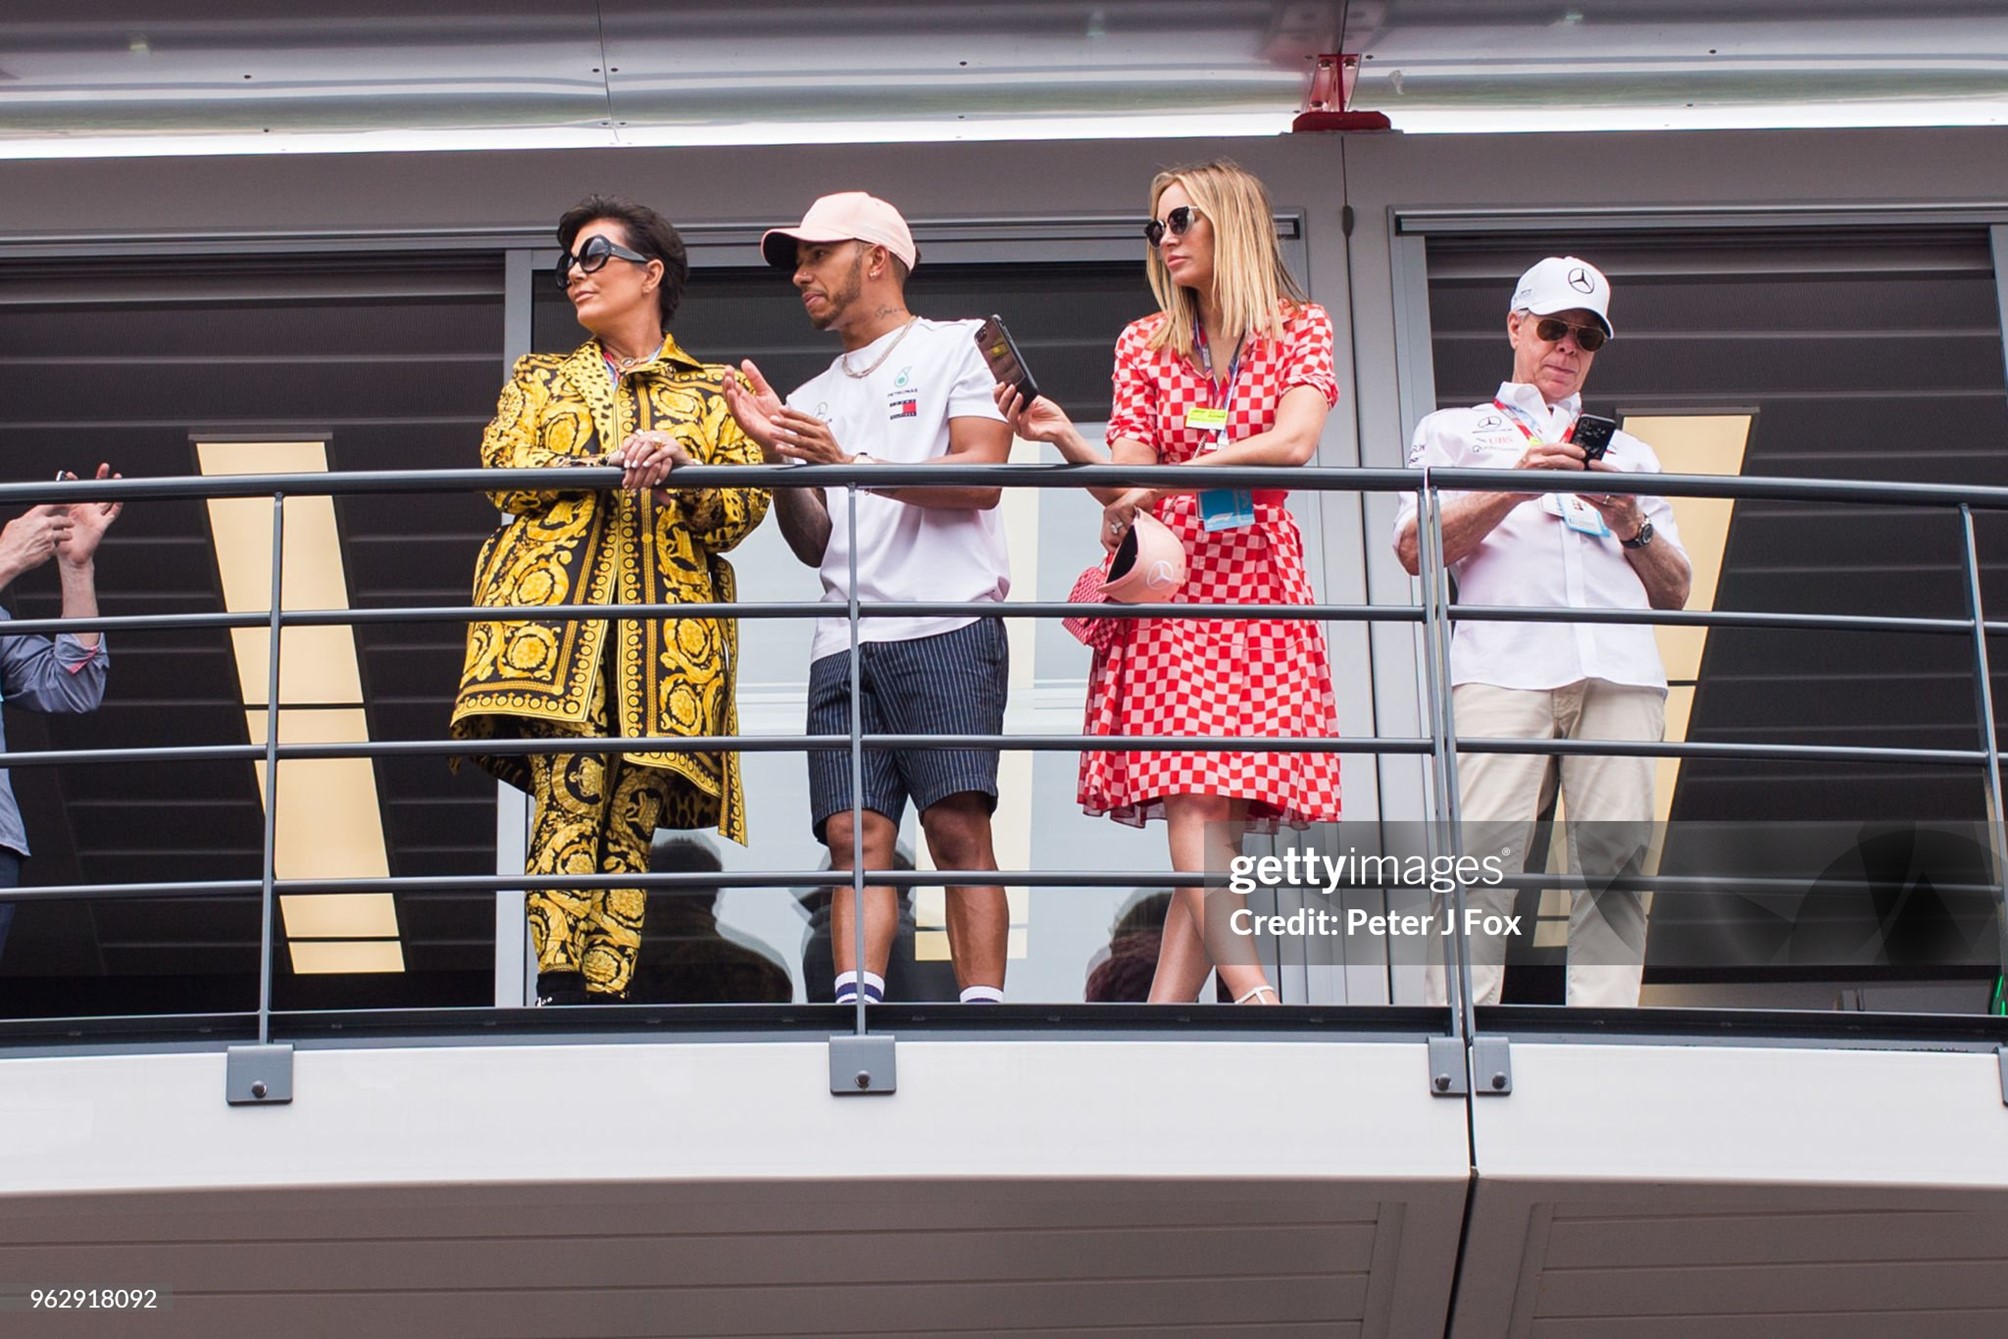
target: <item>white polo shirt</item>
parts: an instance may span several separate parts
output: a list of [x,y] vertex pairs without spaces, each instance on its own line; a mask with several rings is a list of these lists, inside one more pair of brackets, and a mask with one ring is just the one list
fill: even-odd
[[[917,463],[949,452],[949,419],[972,416],[1002,422],[991,395],[994,380],[974,340],[979,321],[940,322],[921,319],[839,359],[788,397],[789,405],[829,422],[835,440],[846,451],[889,463]],[[968,510],[916,506],[862,491],[858,497],[858,584],[860,601],[1002,602],[1009,590],[1009,564],[1000,509]],[[820,569],[824,600],[841,606],[848,601],[851,537],[846,489],[824,490],[833,529]],[[972,615],[940,618],[880,617],[861,620],[860,639],[866,641],[908,640],[948,632],[975,622]],[[819,620],[812,648],[812,661],[849,648],[847,620],[841,616]],[[861,378],[845,372],[846,366],[873,370]]]
[[[1572,527],[1536,498],[1516,506],[1474,551],[1452,565],[1460,605],[1648,609],[1648,596],[1615,534],[1591,535]],[[1451,651],[1451,682],[1547,691],[1589,679],[1665,690],[1666,680],[1652,625],[1578,624],[1459,620],[1454,623]],[[1510,469],[1529,444],[1511,413],[1489,404],[1432,412],[1417,426],[1408,460],[1412,467]],[[1581,410],[1579,395],[1549,407],[1535,386],[1503,383],[1496,399],[1516,411],[1541,441],[1558,441]],[[1661,467],[1651,448],[1634,436],[1617,432],[1604,459],[1626,472],[1657,473]],[[1671,509],[1661,497],[1643,496],[1640,501],[1655,530],[1654,545],[1680,545]],[[1405,495],[1394,535],[1417,516],[1417,499]],[[1445,504],[1467,494],[1445,491]]]

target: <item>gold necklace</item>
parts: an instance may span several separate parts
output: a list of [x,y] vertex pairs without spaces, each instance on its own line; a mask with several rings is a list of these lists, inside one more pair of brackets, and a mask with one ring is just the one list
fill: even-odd
[[616,363],[622,374],[630,371],[636,366],[651,360],[660,352],[661,338],[659,338],[655,347],[646,353],[632,357],[623,357],[613,351],[606,343],[602,341],[603,352]]
[[916,315],[910,317],[886,349],[870,366],[862,370],[855,370],[850,366],[848,353],[844,354],[840,360],[840,367],[846,375],[854,379],[864,379],[878,370],[890,357],[920,318]]

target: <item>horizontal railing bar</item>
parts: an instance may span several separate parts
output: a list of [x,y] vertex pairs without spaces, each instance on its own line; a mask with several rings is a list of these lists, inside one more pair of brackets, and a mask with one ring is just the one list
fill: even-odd
[[1987,759],[1985,750],[1928,749],[1895,747],[1776,744],[1737,744],[1685,741],[1627,741],[1571,739],[1517,739],[1469,738],[1458,736],[1453,743],[1458,752],[1574,756],[1658,757],[1847,762],[1897,762],[1928,765],[1984,765]]
[[[377,609],[282,611],[280,623],[287,627],[486,621],[607,621],[643,618],[844,619],[845,607],[841,602],[786,601],[782,602],[699,602],[662,604],[408,607]],[[1094,617],[1134,618],[1173,617],[1250,618],[1382,622],[1421,622],[1420,607],[1391,605],[1176,604],[1172,603],[1084,605],[1066,601],[901,603],[861,602],[864,617],[951,617],[965,614],[1012,618],[1070,617],[1090,613]],[[71,631],[118,631],[193,628],[267,627],[268,612],[206,611],[172,614],[9,620],[9,635]]]
[[[1592,609],[1452,604],[1449,609],[1453,620],[1477,621],[1719,627],[1799,631],[1844,631],[1970,635],[1973,626],[1969,619],[1833,614],[1799,614],[1751,611]],[[1999,627],[2008,634],[2008,622]]]
[[[1581,874],[1514,873],[1495,881],[1497,886],[1519,889],[1604,889],[1684,893],[1865,893],[1886,891],[1891,881],[1854,878],[1833,878],[1820,873],[1802,876],[1674,875],[1615,875],[1590,879]],[[1935,894],[1968,894],[1997,899],[2001,889],[1989,883],[1944,883],[1933,881],[1930,886]]]
[[[775,602],[517,606],[432,606],[377,609],[282,611],[281,626],[298,627],[484,621],[605,621],[642,618],[727,617],[746,619],[843,618],[841,602],[779,601]],[[897,603],[873,601],[860,603],[861,617],[952,617],[966,614],[1010,618],[1084,617],[1131,619],[1168,617],[1421,623],[1421,606],[1375,605],[1176,604],[1172,603],[1084,605],[1066,601]],[[1453,618],[1480,621],[1684,626],[1967,635],[1973,626],[1967,619],[1750,611],[1597,609],[1539,606],[1457,605],[1450,606]],[[207,612],[9,620],[9,635],[88,631],[263,628],[270,622],[267,612]],[[2008,620],[1986,623],[1989,635],[2008,635]]]
[[[672,737],[452,740],[402,740],[281,744],[276,752],[280,761],[393,756],[444,756],[682,752],[847,752],[850,744],[846,736],[780,734]],[[1287,753],[1320,751],[1361,755],[1422,755],[1433,751],[1429,739],[1400,737],[1159,736],[920,734],[864,735],[863,747],[914,750],[991,748],[1023,752],[1082,752]],[[1458,751],[1556,756],[1627,756],[1847,762],[1897,762],[1909,764],[1975,766],[1986,763],[1985,750],[1787,744],[1553,739],[1459,739],[1454,742]],[[259,744],[0,753],[0,767],[262,759],[267,750]]]
[[[847,887],[853,882],[851,872],[821,869],[607,874],[406,876],[278,880],[274,892],[279,896],[348,893],[388,893],[403,896],[437,896],[547,889],[575,891],[617,888],[703,891],[828,888]],[[903,888],[1000,885],[1039,888],[1167,888],[1227,885],[1228,872],[1084,870],[867,870],[867,885]],[[1513,873],[1492,882],[1498,887],[1737,893],[1872,892],[1887,887],[1887,882],[1822,876],[1628,875],[1590,880],[1579,874]],[[263,891],[258,879],[136,884],[84,884],[10,888],[0,895],[0,902],[251,897]],[[1397,887],[1376,883],[1339,883],[1335,892],[1425,892],[1423,887]],[[1937,892],[1997,896],[1999,891],[1991,884],[1934,883]]]
[[[853,880],[849,871],[818,870],[704,871],[655,874],[402,876],[369,878],[281,880],[274,885],[277,896],[382,892],[410,897],[552,889],[574,891],[619,888],[671,891],[778,890],[848,887]],[[1632,875],[1588,879],[1579,874],[1515,872],[1487,885],[1518,889],[1608,889],[1686,893],[1862,893],[1887,888],[1887,882],[1822,876]],[[1041,888],[1166,888],[1227,885],[1227,872],[1041,871],[867,870],[866,884],[901,888],[1002,885]],[[262,884],[254,879],[148,884],[57,885],[6,889],[0,902],[247,897],[259,895]],[[1334,892],[1425,892],[1424,887],[1342,881]],[[1986,883],[1934,883],[1936,892],[1996,897],[1999,889]],[[1323,888],[1298,890],[1323,895]]]
[[[601,874],[405,876],[276,880],[277,896],[336,893],[455,894],[521,891],[528,889],[590,890],[612,888],[768,889],[793,890],[817,887],[848,887],[853,881],[851,871],[850,870],[704,871],[651,874]],[[966,884],[1003,884],[1032,887],[1174,888],[1208,883],[1225,884],[1227,874],[1114,871],[937,871],[888,870],[867,872],[867,884],[906,887],[940,886],[946,879]],[[8,888],[0,896],[3,901],[117,900],[135,898],[171,899],[260,895],[263,888],[260,879],[160,883],[86,884]]]
[[[280,744],[276,752],[280,761],[389,756],[503,756],[675,752],[848,752],[850,745],[847,735],[774,734],[764,735],[542,738],[501,738],[481,740],[395,740]],[[1286,737],[1003,735],[865,735],[864,746],[903,749],[996,748],[1027,751],[1116,751],[1422,753],[1430,750],[1428,740],[1396,737]],[[53,765],[62,762],[98,764],[264,759],[267,751],[264,745],[227,745],[0,753],[0,767]]]
[[[281,626],[294,627],[485,621],[605,621],[642,618],[843,618],[842,603],[820,601],[708,602],[618,605],[450,606],[282,611]],[[898,603],[873,601],[860,603],[861,617],[952,617],[966,614],[1010,618],[1084,617],[1131,619],[1172,617],[1421,623],[1421,606],[1373,605],[1178,604],[1170,603],[1085,605],[1067,601]],[[1760,611],[1587,609],[1547,606],[1493,606],[1451,605],[1452,617],[1477,621],[1582,623],[1968,635],[1972,623],[1967,619],[1835,614],[1802,614]],[[205,612],[9,620],[8,634],[267,627],[266,612]],[[1986,623],[1989,635],[2008,635],[2008,620]]]
[[[1568,471],[1274,466],[1208,470],[1209,487],[1410,494],[1430,483],[1445,490],[1533,493],[1581,491],[1585,478],[1595,478],[1598,493],[1831,502],[1918,507],[2008,509],[2008,487],[1752,476],[1598,473]],[[133,500],[465,492],[586,492],[615,488],[623,473],[610,465],[509,470],[425,470],[266,475],[193,476],[0,484],[0,508],[45,502]],[[683,488],[843,487],[854,483],[877,487],[954,486],[1065,488],[1136,486],[1191,487],[1192,471],[1181,466],[1051,465],[875,465],[693,466],[676,473]]]

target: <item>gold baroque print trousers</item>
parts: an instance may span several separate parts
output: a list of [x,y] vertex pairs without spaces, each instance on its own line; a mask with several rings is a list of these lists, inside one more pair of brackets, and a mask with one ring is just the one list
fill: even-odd
[[[676,777],[660,770],[626,763],[618,754],[547,754],[530,756],[535,810],[526,875],[645,873],[655,829],[661,824]],[[588,992],[619,996],[626,991],[637,960],[646,903],[641,888],[534,890],[527,899],[530,934],[539,972],[580,972]]]
[[[549,874],[640,874],[648,872],[651,845],[657,828],[698,828],[716,819],[716,800],[673,771],[632,762],[620,754],[528,754],[530,791],[535,808],[526,861],[527,880]],[[641,946],[647,896],[640,887],[573,890],[531,890],[526,899],[529,930],[539,972],[580,973],[588,993],[619,998],[629,987]],[[605,678],[595,682],[588,713],[596,736],[606,737],[608,718]],[[576,736],[535,720],[521,723],[525,736],[569,739]]]
[[[525,874],[645,874],[656,829],[699,827],[710,799],[673,772],[628,762],[618,754],[546,754],[530,756],[535,813]],[[645,892],[639,888],[532,891],[527,898],[528,923],[539,972],[580,972],[587,992],[617,996],[626,992],[637,961],[646,906]]]

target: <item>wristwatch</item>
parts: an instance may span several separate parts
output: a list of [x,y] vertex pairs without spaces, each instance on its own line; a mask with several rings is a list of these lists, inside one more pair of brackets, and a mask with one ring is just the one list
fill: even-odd
[[1645,519],[1636,533],[1632,538],[1621,540],[1621,545],[1628,549],[1643,549],[1648,547],[1654,539],[1654,526],[1650,519]]

